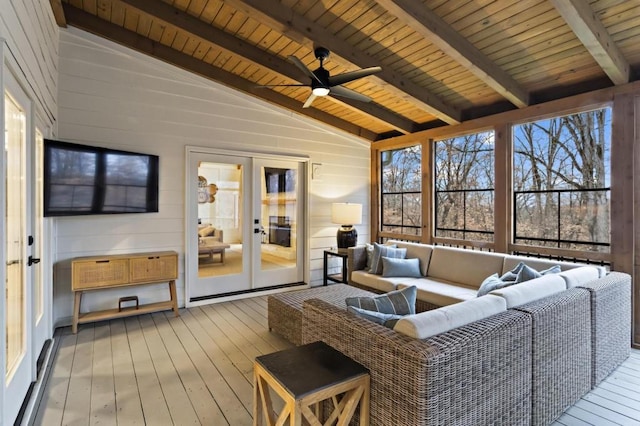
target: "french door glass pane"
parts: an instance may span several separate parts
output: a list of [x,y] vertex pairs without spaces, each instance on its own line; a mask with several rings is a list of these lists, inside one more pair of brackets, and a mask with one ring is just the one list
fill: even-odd
[[298,177],[295,169],[270,167],[260,167],[261,217],[261,247],[260,254],[262,270],[272,270],[286,268],[295,268],[297,261],[297,245],[296,232],[298,224],[297,217],[297,193]]
[[25,301],[23,249],[24,222],[23,189],[22,181],[23,175],[23,156],[22,149],[26,132],[26,116],[24,111],[7,92],[5,98],[5,148],[7,161],[6,168],[6,203],[5,207],[6,239],[6,350],[6,382],[10,381],[25,352],[26,346]]
[[243,207],[242,203],[243,195],[242,179],[244,170],[242,165],[236,164],[201,162],[198,168],[198,274],[199,278],[212,277],[241,273],[243,266]]
[[[34,258],[42,259],[42,255],[43,217],[43,195],[42,191],[43,185],[43,170],[42,163],[43,159],[44,139],[42,132],[36,128],[35,141],[35,179],[36,183],[35,188],[35,198],[34,211],[35,215],[34,230],[34,244],[32,248],[32,254]],[[34,306],[35,308],[34,312],[35,324],[37,325],[42,318],[44,311],[44,300],[42,271],[41,264],[37,263],[32,265],[32,275]]]

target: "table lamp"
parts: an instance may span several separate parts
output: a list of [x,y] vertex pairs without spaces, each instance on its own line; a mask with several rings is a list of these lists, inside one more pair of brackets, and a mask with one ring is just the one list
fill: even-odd
[[353,225],[362,223],[362,205],[354,203],[332,203],[332,223],[340,224],[341,226],[337,232],[337,243],[338,249],[344,249],[355,246],[357,243],[357,231]]

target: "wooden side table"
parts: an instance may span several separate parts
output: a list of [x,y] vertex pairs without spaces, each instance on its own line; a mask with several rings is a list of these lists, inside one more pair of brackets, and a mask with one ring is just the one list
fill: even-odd
[[[328,281],[347,284],[348,282],[347,268],[348,260],[348,251],[340,249],[339,251],[324,250],[323,277],[323,285],[326,286],[328,285]],[[340,274],[328,274],[329,264],[329,256],[338,257],[342,259],[342,266]]]
[[[323,342],[316,342],[257,357],[254,364],[254,395],[253,422],[254,426],[261,425],[264,418],[268,426],[281,425],[301,425],[304,418],[310,425],[328,424],[348,425],[359,403],[360,426],[369,426],[370,382],[369,371],[361,365]],[[321,402],[329,399],[333,402],[333,409],[326,422],[322,422]],[[284,402],[284,407],[279,414],[274,412],[270,390],[275,391]],[[344,393],[341,399],[337,398]]]

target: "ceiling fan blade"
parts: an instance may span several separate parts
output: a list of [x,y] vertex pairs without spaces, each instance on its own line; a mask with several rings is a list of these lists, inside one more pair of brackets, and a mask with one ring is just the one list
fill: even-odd
[[317,96],[314,94],[312,92],[305,102],[303,106],[303,108],[309,108]]
[[372,100],[366,96],[356,92],[350,89],[340,86],[335,86],[330,89],[330,95],[334,96],[338,96],[352,99],[357,100],[363,102],[369,102]]
[[358,70],[344,73],[334,76],[330,76],[328,81],[330,86],[334,86],[346,83],[364,77],[374,74],[381,71],[383,69],[380,67],[372,67]]
[[302,71],[309,77],[315,80],[319,83],[324,86],[324,83],[310,70],[296,57],[292,55],[291,55],[287,58]]
[[309,85],[307,84],[277,84],[275,85],[258,85],[254,87],[259,88],[264,88],[283,87],[309,87]]

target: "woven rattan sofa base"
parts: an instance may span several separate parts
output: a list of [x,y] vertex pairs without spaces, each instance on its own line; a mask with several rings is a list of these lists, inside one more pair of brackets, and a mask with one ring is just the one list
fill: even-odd
[[585,289],[574,288],[513,308],[531,315],[533,331],[532,342],[532,411],[531,426],[541,426],[550,424],[591,389],[591,315],[589,294]]
[[302,344],[302,307],[305,300],[314,298],[323,300],[346,311],[345,297],[375,296],[375,293],[360,289],[349,285],[341,284],[329,285],[331,286],[317,287],[307,289],[276,294],[268,297],[268,325],[270,330],[277,333],[296,345]]
[[321,340],[370,369],[371,386],[370,425],[414,426],[437,425],[529,425],[531,420],[531,359],[532,327],[530,315],[516,310],[509,310],[424,340],[414,339],[372,322],[355,316],[321,300],[313,299],[304,302],[303,343]]
[[606,277],[578,286],[589,291],[591,298],[592,332],[591,336],[592,352],[592,379],[591,388],[595,387],[620,365],[630,355],[631,339],[631,327],[629,319],[631,315],[631,279],[629,275],[611,271]]

